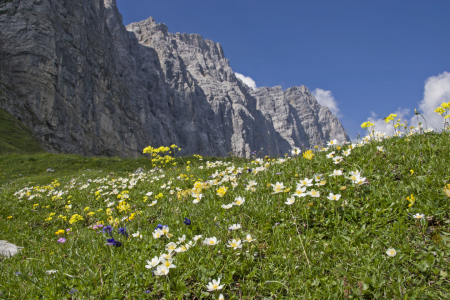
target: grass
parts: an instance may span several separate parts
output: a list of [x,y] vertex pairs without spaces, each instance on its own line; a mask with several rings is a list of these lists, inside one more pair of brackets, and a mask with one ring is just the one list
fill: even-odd
[[[374,140],[354,149],[338,165],[325,156],[332,151],[337,155],[348,149],[349,145],[316,153],[311,160],[299,156],[284,160],[274,160],[214,159],[193,157],[176,160],[177,165],[152,171],[148,159],[88,158],[72,155],[53,155],[47,154],[2,156],[0,162],[3,175],[0,197],[0,237],[25,248],[17,256],[1,259],[0,298],[13,299],[25,296],[31,299],[218,299],[220,293],[227,299],[447,299],[450,292],[449,271],[450,239],[450,201],[444,190],[450,179],[450,140],[448,132],[411,135],[405,138]],[[165,248],[169,242],[177,242],[185,234],[187,239],[178,245],[195,244],[187,250],[173,255],[173,267],[165,277],[151,273],[157,268],[145,268],[151,259],[167,252]],[[297,197],[292,206],[284,203],[297,191],[297,182],[323,173],[324,186],[306,187],[320,192],[320,197]],[[153,238],[157,224],[168,225],[172,237]],[[234,250],[226,245],[233,239],[245,240],[248,233],[255,239]],[[364,184],[358,185],[345,177],[357,169],[366,179]],[[216,291],[207,291],[208,282],[220,278],[224,287]],[[234,202],[236,197],[245,197],[245,203],[225,209],[220,206]],[[213,246],[204,245],[203,240],[215,236],[220,242]],[[197,181],[197,192],[204,196],[194,205],[193,188]],[[148,172],[138,175],[129,173],[142,165]],[[327,199],[329,192],[342,195],[338,202]],[[122,244],[119,248],[106,244],[111,237]],[[284,185],[280,193],[274,193],[273,185],[278,182]],[[111,221],[114,226],[111,235],[102,231]],[[216,193],[221,186],[229,188],[222,198]],[[345,176],[328,176],[336,169],[341,169]],[[72,224],[68,222],[76,213],[82,219]],[[385,252],[391,247],[397,254],[392,257]],[[125,228],[129,236],[119,234],[118,228]],[[255,181],[254,191],[247,189],[250,181]],[[240,224],[240,229],[228,230],[234,224]],[[193,239],[196,235],[203,235],[196,243]],[[60,236],[54,232],[70,230]],[[186,217],[191,220],[190,226],[184,223]],[[92,229],[102,221],[105,226]],[[56,172],[44,172],[48,168],[53,168]],[[62,237],[66,238],[64,243],[56,242]],[[19,172],[24,176],[11,178]],[[413,218],[422,213],[425,218]]]
[[0,108],[0,155],[17,154],[34,154],[44,152],[42,148],[39,144],[33,137],[30,130],[26,128],[23,124],[6,111]]

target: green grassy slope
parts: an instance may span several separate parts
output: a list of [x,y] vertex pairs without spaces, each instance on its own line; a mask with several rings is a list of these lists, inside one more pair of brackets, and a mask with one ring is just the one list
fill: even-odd
[[6,111],[0,108],[0,155],[15,154],[31,154],[35,153],[44,152],[42,148],[38,143],[32,136],[30,130],[26,128],[23,124]]
[[[348,157],[344,155],[349,145],[316,153],[311,160],[300,156],[285,160],[266,160],[262,163],[240,159],[208,166],[205,159],[191,158],[177,159],[177,166],[135,176],[128,172],[142,166],[149,171],[149,159],[121,160],[114,158],[87,158],[71,155],[4,156],[0,162],[2,170],[16,168],[29,177],[16,179],[0,188],[0,238],[24,247],[20,254],[8,259],[0,259],[0,299],[17,299],[24,295],[31,299],[216,299],[222,294],[228,299],[447,299],[450,292],[450,198],[443,189],[450,183],[450,141],[449,132],[424,134],[374,141],[353,149]],[[150,267],[148,261],[167,253],[167,244],[181,240],[184,234],[186,238],[172,254],[174,266],[166,276],[156,276],[156,267]],[[298,182],[320,173],[324,182],[320,187],[315,180],[305,189],[312,194],[296,198],[293,204],[285,204],[298,190]],[[154,237],[157,224],[169,225],[171,236]],[[346,177],[357,169],[366,180],[361,186]],[[224,286],[218,291],[208,291],[208,283],[219,278]],[[244,241],[249,233],[254,240],[242,243],[241,247],[228,247],[234,238]],[[333,151],[344,158],[338,165],[325,156]],[[100,227],[92,228],[101,223],[114,225],[110,236]],[[204,244],[206,238],[216,237],[220,242],[213,246]],[[193,191],[204,195],[198,203],[193,203]],[[107,244],[107,240],[113,238],[121,243],[119,248]],[[273,186],[280,182],[285,186],[276,194]],[[330,192],[341,197],[336,202],[328,199]],[[221,186],[228,188],[222,198],[217,193]],[[343,176],[331,176],[335,170],[343,170]],[[125,228],[129,236],[120,235],[119,228]],[[236,197],[245,197],[245,202],[237,204]],[[48,167],[55,169],[54,173],[43,172]],[[241,228],[229,230],[233,224],[239,224]],[[321,194],[313,198],[312,188]],[[186,217],[191,220],[190,226],[184,223]],[[193,241],[196,235],[202,235],[199,241]],[[236,203],[226,210],[223,205]],[[64,236],[65,243],[57,242]]]

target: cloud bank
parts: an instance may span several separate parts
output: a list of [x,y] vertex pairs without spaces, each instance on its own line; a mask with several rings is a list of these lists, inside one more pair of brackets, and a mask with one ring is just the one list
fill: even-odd
[[258,89],[257,88],[255,81],[251,78],[235,72],[236,77],[243,81],[246,85],[254,90]]
[[316,88],[312,93],[319,103],[320,105],[328,107],[333,114],[337,117],[341,116],[339,112],[340,111],[337,106],[337,103],[331,91],[327,91],[322,89]]
[[[424,128],[426,124],[429,128],[433,128],[439,130],[443,129],[444,121],[441,115],[433,111],[444,102],[450,102],[450,72],[444,72],[436,76],[431,76],[425,80],[424,93],[423,99],[421,101],[418,105],[418,111],[425,117],[427,124],[423,121],[422,117],[417,118],[413,112],[411,117],[407,123],[417,127],[418,123],[422,121]],[[371,116],[367,120],[375,124],[375,131],[384,132],[390,134],[394,132],[394,127],[389,124],[385,124],[384,120],[377,117],[376,113],[371,112]],[[402,108],[399,107],[395,113],[404,121],[410,114],[410,109]]]
[[425,118],[429,124],[427,126],[432,126],[437,129],[442,129],[444,124],[442,116],[433,111],[444,102],[450,102],[450,72],[444,72],[441,74],[436,76],[432,76],[428,78],[425,82],[424,95],[423,100],[419,103],[419,108]]

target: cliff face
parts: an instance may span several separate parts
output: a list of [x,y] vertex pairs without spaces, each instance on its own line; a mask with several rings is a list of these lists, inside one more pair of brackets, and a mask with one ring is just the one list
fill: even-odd
[[47,147],[63,152],[90,155],[106,155],[139,156],[144,147],[176,144],[182,148],[182,154],[194,154],[223,156],[232,151],[241,156],[249,156],[250,152],[271,147],[271,154],[284,154],[294,146],[315,144],[326,139],[349,140],[339,122],[326,107],[320,106],[304,86],[291,88],[283,92],[280,87],[259,89],[254,92],[236,78],[220,45],[195,34],[172,34],[164,24],[157,24],[153,18],[125,27],[114,0],[0,0],[0,80],[9,91],[0,95],[0,106],[14,115],[36,134]]

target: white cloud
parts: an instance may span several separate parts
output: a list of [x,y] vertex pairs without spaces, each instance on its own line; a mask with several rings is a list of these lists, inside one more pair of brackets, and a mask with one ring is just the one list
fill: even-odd
[[333,114],[337,117],[341,117],[340,116],[339,110],[340,111],[337,106],[337,103],[331,91],[327,91],[322,89],[316,88],[312,93],[319,103],[320,105],[328,107]]
[[[386,124],[384,120],[382,119],[377,118],[377,114],[376,113],[372,111],[371,113],[371,117],[368,118],[368,121],[374,123],[376,132],[383,132],[388,134],[392,134],[394,132],[394,128],[392,124]],[[405,108],[406,109],[403,109],[399,107],[393,114],[397,114],[397,119],[400,119],[405,120],[406,118],[409,114],[410,110]]]
[[[443,72],[442,74],[435,76],[431,76],[425,81],[424,96],[423,100],[419,103],[419,108],[421,112],[425,118],[428,124],[436,129],[442,129],[444,122],[442,116],[433,111],[444,102],[450,102],[450,72]],[[420,117],[419,116],[419,121],[422,121]]]
[[[433,111],[444,102],[450,102],[450,72],[443,72],[442,74],[430,77],[425,81],[424,96],[418,107],[419,112],[426,118],[426,125],[423,121],[422,117],[413,115],[407,122],[413,126],[417,126],[418,122],[422,122],[424,127],[433,128],[439,130],[443,128],[444,121],[441,115],[440,115]],[[367,120],[375,124],[375,131],[384,132],[388,134],[393,133],[394,129],[392,125],[388,124],[387,125],[383,119],[378,119],[376,113],[371,112],[371,116]],[[409,114],[410,109],[403,109],[399,107],[395,114],[404,121]]]
[[235,72],[236,77],[243,81],[243,83],[254,90],[256,90],[257,87],[255,81],[251,78]]

